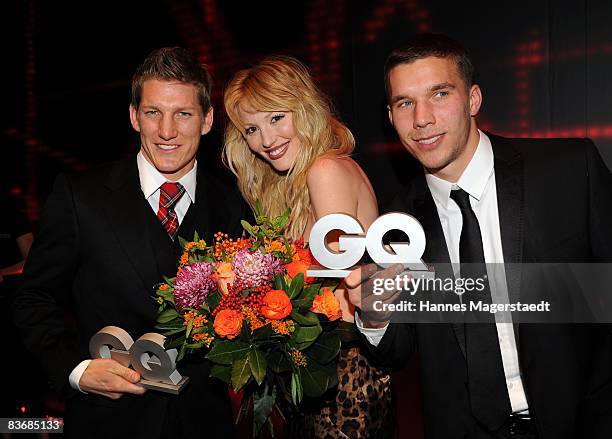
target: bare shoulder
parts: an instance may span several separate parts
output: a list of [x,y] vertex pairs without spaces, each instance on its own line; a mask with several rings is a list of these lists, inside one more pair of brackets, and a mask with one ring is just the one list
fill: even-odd
[[349,157],[327,156],[321,156],[315,161],[309,170],[307,177],[307,183],[310,199],[311,209],[315,219],[330,213],[346,213],[358,217],[363,224],[370,224],[377,215],[377,204],[375,195],[369,180],[358,164]]
[[341,157],[330,155],[326,155],[317,158],[308,170],[307,179],[307,183],[309,187],[336,185],[349,186],[358,185],[362,179],[362,172],[358,165],[349,157]]
[[333,156],[323,156],[316,159],[308,171],[307,178],[307,183],[312,212],[316,218],[335,212],[341,212],[353,215],[357,212],[359,188],[359,174],[352,166],[353,161],[349,158]]

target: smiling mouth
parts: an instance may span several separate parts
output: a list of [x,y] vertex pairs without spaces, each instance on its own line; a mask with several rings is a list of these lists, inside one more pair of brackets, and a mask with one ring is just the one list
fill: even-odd
[[270,150],[266,151],[266,152],[270,158],[270,159],[275,160],[283,156],[286,152],[288,148],[290,142],[288,141],[283,144]]
[[434,144],[440,140],[444,134],[443,133],[441,134],[429,137],[417,139],[412,139],[416,142],[421,145],[425,146],[429,146]]
[[157,147],[164,151],[171,151],[176,149],[179,148],[180,145],[170,144],[156,144]]

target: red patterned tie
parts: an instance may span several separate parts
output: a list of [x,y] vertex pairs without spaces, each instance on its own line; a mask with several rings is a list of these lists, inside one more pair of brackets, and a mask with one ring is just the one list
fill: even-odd
[[185,192],[184,188],[181,184],[166,182],[160,186],[160,192],[159,209],[157,213],[157,216],[162,225],[172,240],[175,238],[179,225],[177,216],[174,208]]

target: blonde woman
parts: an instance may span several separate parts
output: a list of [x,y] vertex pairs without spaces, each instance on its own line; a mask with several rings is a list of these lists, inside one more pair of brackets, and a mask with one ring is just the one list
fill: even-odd
[[[356,217],[366,229],[378,216],[377,201],[370,182],[362,170],[350,157],[354,147],[354,138],[350,131],[333,116],[328,100],[314,84],[305,66],[294,58],[278,56],[268,58],[250,69],[239,71],[225,90],[224,105],[230,120],[225,135],[224,159],[237,178],[243,196],[252,208],[258,199],[264,212],[270,216],[277,216],[290,207],[292,216],[285,232],[292,238],[308,237],[313,224],[321,217],[331,213],[346,213]],[[322,408],[306,413],[299,434],[305,437],[389,437],[392,431],[389,375],[372,366],[360,350],[356,336],[353,342],[344,343],[339,366],[339,389]],[[341,303],[344,321],[353,323],[354,313],[342,289],[338,289],[336,294]]]

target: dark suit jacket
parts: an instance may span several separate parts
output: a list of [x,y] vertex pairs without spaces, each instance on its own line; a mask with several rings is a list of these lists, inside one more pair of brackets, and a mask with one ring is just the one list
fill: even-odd
[[[225,388],[208,377],[208,364],[202,361],[187,362],[178,369],[192,380],[178,397],[148,390],[143,396],[125,395],[117,401],[93,395],[86,395],[69,390],[68,375],[79,362],[89,357],[88,342],[91,336],[104,326],[115,325],[125,329],[135,340],[147,332],[155,332],[157,305],[154,300],[153,285],[162,281],[162,275],[174,276],[180,248],[167,237],[141,190],[135,156],[73,177],[59,176],[43,213],[40,230],[26,264],[22,286],[13,303],[14,319],[23,336],[27,348],[39,358],[52,386],[68,392],[65,431],[76,437],[159,437],[164,426],[172,425],[176,437],[214,437],[231,434],[232,420]],[[239,233],[239,220],[250,215],[239,194],[208,175],[198,172],[195,204],[191,205],[179,229],[178,235],[191,240],[195,229],[211,243],[213,233],[222,230],[235,235]]]
[[[505,262],[612,262],[612,179],[591,140],[555,140],[509,139],[490,135],[493,151],[501,237]],[[608,327],[593,325],[548,324],[517,324],[515,328],[522,376],[531,414],[535,419],[540,439],[612,437],[612,343]],[[397,366],[402,364],[417,350],[420,358],[426,438],[446,439],[470,437],[493,437],[476,425],[470,411],[465,357],[462,351],[458,326],[451,324],[425,324],[415,325],[391,323],[375,353],[392,361]],[[449,262],[449,256],[437,211],[423,174],[419,173],[412,182],[385,211],[393,210],[411,212],[423,225],[428,240],[423,260],[430,262]],[[508,289],[521,289],[524,285],[519,272],[508,276]]]

